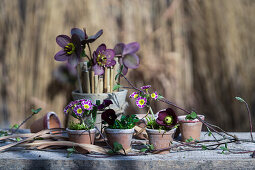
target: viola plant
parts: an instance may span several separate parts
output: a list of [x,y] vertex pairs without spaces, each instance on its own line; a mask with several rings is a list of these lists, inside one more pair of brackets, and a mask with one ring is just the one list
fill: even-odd
[[104,126],[111,129],[132,129],[139,120],[136,116],[137,115],[122,115],[119,121],[117,118],[117,116],[114,110],[112,109],[108,109],[102,113],[101,117],[103,121],[102,123],[104,124],[108,124],[108,126]]
[[86,130],[93,129],[95,126],[96,118],[98,109],[99,110],[103,110],[111,104],[112,104],[112,101],[110,100],[104,100],[102,104],[99,104],[100,101],[98,100],[96,104],[94,104],[89,100],[83,99],[79,99],[81,100],[76,100],[71,102],[64,108],[64,112],[66,115],[69,114],[75,118],[79,120],[79,123],[70,122],[69,129],[74,130]]

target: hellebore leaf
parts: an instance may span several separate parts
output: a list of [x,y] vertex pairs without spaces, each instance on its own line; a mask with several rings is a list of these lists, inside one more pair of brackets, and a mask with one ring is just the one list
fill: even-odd
[[245,100],[240,97],[235,97],[235,99],[241,102],[245,102]]
[[30,110],[34,113],[32,114],[38,114],[42,109],[43,108],[39,108],[35,110],[34,109]]
[[117,142],[114,142],[113,145],[114,149],[113,147],[114,152],[117,152],[121,150],[122,148],[123,150],[123,146]]
[[121,86],[120,84],[115,84],[113,88],[113,92],[114,91],[118,89],[122,87]]
[[141,152],[145,152],[149,149],[146,148],[143,148],[139,151]]

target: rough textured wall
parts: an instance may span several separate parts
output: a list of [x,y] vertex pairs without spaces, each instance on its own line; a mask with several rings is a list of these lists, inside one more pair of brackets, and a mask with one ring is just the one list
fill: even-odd
[[[63,120],[62,109],[69,99],[73,86],[56,84],[52,77],[52,72],[60,63],[54,61],[53,56],[60,49],[54,41],[57,34],[69,34],[71,27],[86,27],[89,34],[93,34],[100,29],[104,29],[104,33],[91,48],[95,49],[102,42],[112,49],[117,42],[127,42],[137,41],[142,45],[139,54],[141,61],[141,65],[138,69],[130,71],[128,77],[138,86],[144,84],[150,84],[168,99],[188,109],[196,110],[200,113],[204,113],[210,121],[221,125],[225,128],[235,130],[248,130],[245,108],[234,101],[233,96],[243,96],[251,105],[255,105],[253,73],[255,69],[254,60],[254,44],[255,38],[252,33],[255,26],[253,19],[255,8],[252,0],[233,0],[197,1],[165,0],[156,1],[152,0],[145,1],[141,0],[124,1],[114,0],[105,1],[101,0],[88,1],[82,0],[75,0],[71,2],[67,0],[45,0],[41,1],[25,0],[1,0],[0,5],[0,57],[1,82],[0,87],[1,92],[0,105],[0,126],[7,126],[8,120],[12,124],[20,121],[29,114],[30,107],[43,107],[43,112],[54,110]],[[129,113],[141,113],[145,110],[138,110],[134,105],[134,101],[130,101]],[[156,111],[167,106],[158,103],[153,105]],[[246,120],[243,124],[240,120]],[[31,124],[31,120],[27,125]]]

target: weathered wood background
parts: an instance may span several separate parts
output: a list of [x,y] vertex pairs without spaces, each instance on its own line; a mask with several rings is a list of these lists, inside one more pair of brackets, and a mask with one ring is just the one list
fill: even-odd
[[[234,100],[234,96],[240,96],[247,100],[255,117],[255,95],[254,91],[255,83],[255,33],[255,0],[216,0],[206,1],[192,0],[188,1],[180,0],[111,0],[107,1],[101,0],[45,0],[41,1],[29,0],[0,0],[0,77],[1,81],[0,86],[1,95],[0,100],[0,127],[5,127],[20,122],[28,115],[31,108],[43,107],[42,113],[51,110],[55,111],[63,121],[62,111],[64,106],[70,99],[70,93],[76,87],[66,84],[59,84],[53,79],[52,72],[60,64],[53,59],[54,54],[60,49],[55,42],[55,37],[60,34],[69,34],[71,27],[86,27],[89,34],[93,34],[100,29],[104,29],[104,35],[92,46],[93,50],[102,42],[106,43],[112,49],[117,42],[127,42],[137,41],[142,45],[139,54],[142,63],[138,69],[130,71],[128,77],[138,86],[149,84],[168,99],[188,109],[192,109],[205,115],[209,121],[231,131],[248,131],[248,125],[247,113],[244,106]],[[135,107],[134,101],[131,101],[128,113],[140,113],[145,112]],[[156,103],[154,107],[155,111],[162,109],[167,105]],[[32,123],[32,119],[26,124],[27,128]],[[183,113],[178,111],[178,115]],[[38,115],[34,119],[42,116]]]

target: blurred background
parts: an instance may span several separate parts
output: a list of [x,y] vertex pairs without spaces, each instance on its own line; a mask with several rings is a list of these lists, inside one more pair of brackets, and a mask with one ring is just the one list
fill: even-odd
[[[255,33],[255,0],[249,0],[157,0],[105,0],[45,0],[41,1],[29,0],[0,0],[0,7],[0,112],[0,127],[8,127],[23,120],[31,114],[31,108],[43,107],[42,112],[28,121],[25,127],[29,127],[32,122],[46,112],[51,110],[56,112],[63,122],[63,108],[71,99],[71,91],[76,89],[73,77],[67,80],[58,76],[64,71],[62,64],[54,60],[54,55],[60,48],[55,41],[56,36],[60,34],[70,34],[71,28],[76,27],[81,28],[85,27],[89,36],[95,33],[100,29],[104,29],[104,34],[91,46],[95,50],[99,44],[105,43],[108,48],[113,48],[116,43],[121,42],[127,43],[137,41],[141,45],[138,54],[141,60],[139,69],[129,71],[128,77],[137,87],[149,84],[166,98],[184,108],[195,111],[200,114],[204,114],[209,122],[217,125],[229,131],[249,131],[248,118],[245,105],[235,100],[234,96],[240,96],[247,101],[251,109],[254,125],[255,119]],[[146,111],[135,106],[135,101],[131,100],[127,113],[132,114],[144,113]],[[158,102],[153,104],[154,112],[169,106]],[[176,111],[180,116],[184,112]],[[122,79],[123,84],[127,83]]]

